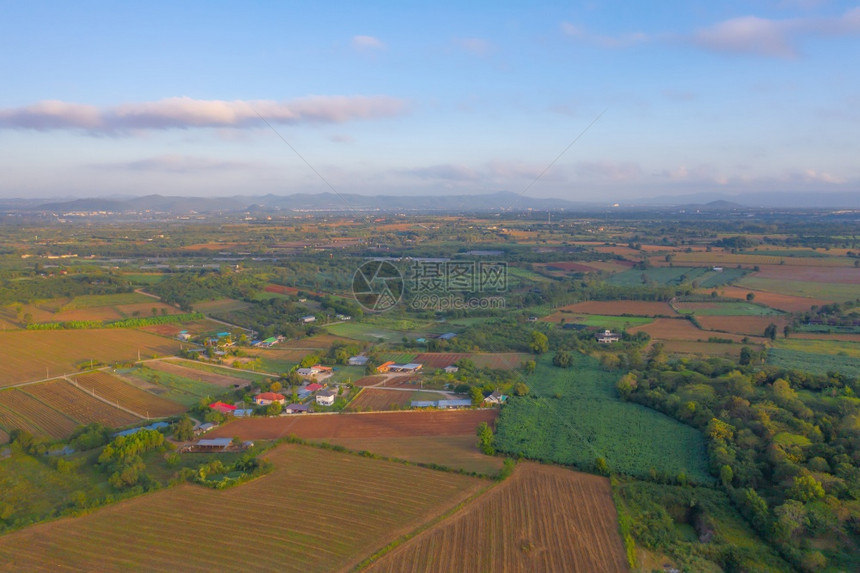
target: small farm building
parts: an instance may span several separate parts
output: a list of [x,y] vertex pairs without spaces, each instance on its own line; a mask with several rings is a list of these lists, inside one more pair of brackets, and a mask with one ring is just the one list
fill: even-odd
[[348,364],[354,366],[362,366],[366,365],[368,361],[368,357],[364,355],[359,355],[348,358]]
[[209,406],[210,409],[217,411],[223,414],[232,414],[237,408],[235,406],[218,401],[211,404]]
[[319,393],[316,397],[316,403],[325,406],[332,406],[334,402],[337,395],[337,390],[331,389]]
[[284,410],[286,414],[300,414],[309,413],[310,409],[309,405],[303,404],[299,404],[293,403],[295,404],[290,404],[286,406]]
[[422,368],[422,364],[416,363],[409,363],[405,364],[391,364],[388,371],[392,372],[414,373],[418,371]]

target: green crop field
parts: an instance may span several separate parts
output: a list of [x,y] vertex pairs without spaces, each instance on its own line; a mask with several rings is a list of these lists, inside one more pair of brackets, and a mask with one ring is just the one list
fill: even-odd
[[540,358],[536,372],[527,378],[532,395],[521,398],[512,398],[501,411],[496,438],[496,448],[501,452],[591,469],[597,457],[603,457],[612,471],[644,476],[653,468],[672,476],[685,472],[689,479],[708,484],[713,480],[707,471],[704,436],[698,431],[655,411],[636,404],[620,401],[613,386],[619,375],[603,371],[595,359],[577,353],[573,367],[566,369],[553,367],[549,354]]
[[730,284],[744,277],[748,272],[747,270],[734,268],[726,268],[720,272],[712,272],[707,274],[697,281],[699,286],[703,288],[713,288]]
[[800,351],[783,348],[771,348],[768,352],[767,363],[771,365],[789,369],[801,370],[820,375],[827,375],[830,371],[837,372],[852,377],[860,377],[860,358]]
[[126,293],[99,295],[84,295],[76,297],[62,307],[62,310],[76,310],[93,308],[98,307],[150,303],[156,304],[159,302],[155,299],[135,292]]
[[780,311],[761,305],[745,302],[720,302],[716,303],[680,303],[677,309],[679,313],[687,315],[691,314],[705,316],[771,316],[785,314]]
[[822,354],[849,357],[860,359],[860,343],[847,341],[820,340],[798,339],[780,339],[774,342],[775,348],[799,351],[802,352]]
[[761,250],[751,250],[742,251],[738,254],[747,255],[761,255],[770,256],[793,257],[826,258],[833,256],[828,253],[806,249],[765,249]]
[[631,327],[644,325],[653,322],[653,318],[643,317],[615,316],[599,315],[589,315],[583,317],[570,319],[569,322],[595,327],[602,328],[619,330]]
[[694,281],[712,271],[704,267],[660,267],[643,270],[630,270],[615,274],[609,278],[608,282],[613,285],[634,287],[650,283],[660,285],[678,285]]

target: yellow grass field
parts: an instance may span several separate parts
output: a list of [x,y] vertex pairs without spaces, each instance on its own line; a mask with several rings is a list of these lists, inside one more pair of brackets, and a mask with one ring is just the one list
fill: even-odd
[[490,481],[303,446],[285,445],[267,454],[275,466],[274,472],[248,483],[222,491],[185,484],[113,505],[78,518],[67,518],[26,528],[0,537],[0,571],[67,571],[277,571],[309,573],[349,570],[380,548],[452,508]]
[[555,571],[593,573],[629,572],[608,479],[562,468],[523,462],[511,477],[454,515],[405,543],[370,566],[366,571],[400,573],[466,571]]
[[139,352],[142,358],[175,354],[180,348],[180,342],[133,329],[96,329],[92,330],[16,331],[0,331],[0,346],[3,350],[3,359],[0,363],[0,387],[46,378],[46,368],[49,377],[77,371],[77,364],[91,360],[108,364],[136,360]]

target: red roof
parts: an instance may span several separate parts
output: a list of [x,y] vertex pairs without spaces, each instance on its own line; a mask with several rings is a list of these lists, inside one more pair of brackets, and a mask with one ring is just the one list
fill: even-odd
[[234,406],[218,401],[211,404],[208,406],[212,409],[223,413],[235,411],[237,408]]
[[316,383],[313,383],[308,385],[305,389],[311,392],[315,392],[325,387],[324,386],[320,384]]
[[285,400],[285,396],[281,394],[277,393],[269,392],[258,394],[257,398],[261,400],[280,401]]

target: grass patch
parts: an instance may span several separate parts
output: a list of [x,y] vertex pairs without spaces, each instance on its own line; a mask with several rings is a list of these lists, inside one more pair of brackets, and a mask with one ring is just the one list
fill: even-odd
[[117,371],[121,374],[141,379],[164,390],[163,392],[157,392],[150,390],[160,396],[190,408],[199,404],[202,398],[219,396],[224,393],[226,389],[213,384],[195,380],[171,373],[157,371],[149,368],[135,367],[128,369],[124,369]]
[[860,377],[860,358],[845,356],[798,351],[785,348],[772,348],[768,351],[767,364],[783,368],[800,370],[820,375],[826,375],[830,372],[837,372],[855,378]]
[[610,316],[606,315],[589,315],[581,317],[575,318],[568,321],[593,327],[621,330],[631,327],[644,325],[653,322],[653,318],[644,317]]
[[147,296],[134,292],[128,293],[109,294],[99,295],[83,295],[75,297],[69,302],[63,306],[61,310],[75,310],[88,309],[98,307],[149,303],[158,304],[157,300]]
[[[679,313],[687,315],[716,316],[773,316],[785,314],[780,311],[765,306],[744,302],[720,302],[718,303],[702,303],[702,306],[696,306],[697,303],[688,303],[695,307],[690,309],[678,308]],[[682,302],[680,306],[685,305]]]
[[636,287],[651,284],[651,285],[674,286],[692,282],[712,271],[704,267],[660,267],[643,270],[628,270],[611,276],[607,281],[612,285],[628,287]]

